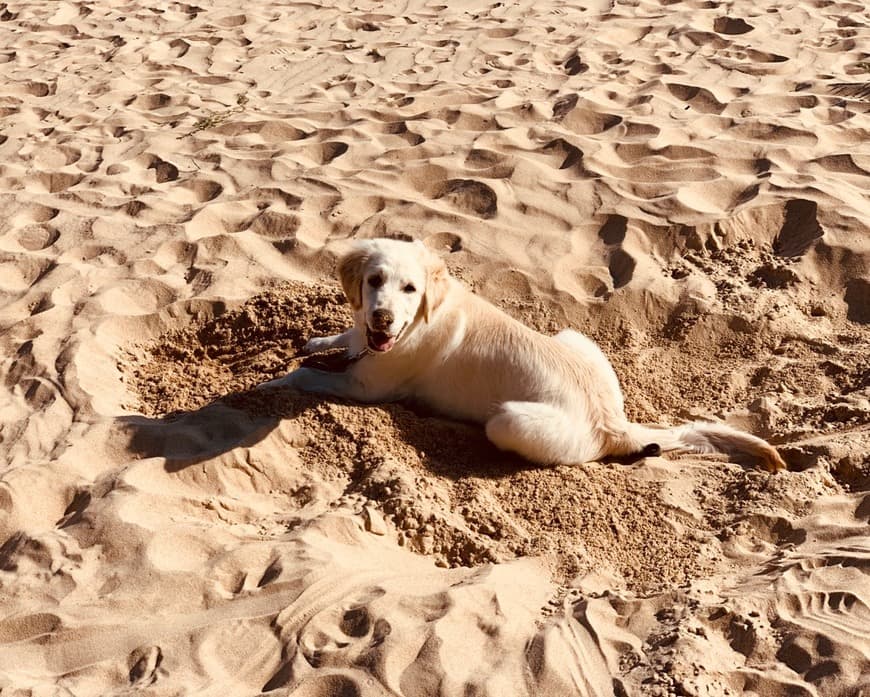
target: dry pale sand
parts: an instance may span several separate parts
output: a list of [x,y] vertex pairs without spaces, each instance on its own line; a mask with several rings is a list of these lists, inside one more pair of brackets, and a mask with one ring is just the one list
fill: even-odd
[[[0,2],[0,643],[0,694],[6,695],[255,695],[353,696],[656,695],[870,695],[870,71],[870,12],[860,0],[639,0],[402,2],[22,2]],[[305,337],[339,328],[349,315],[331,273],[343,240],[380,235],[422,238],[475,291],[545,333],[573,325],[597,339],[617,366],[634,419],[662,423],[693,417],[721,418],[778,444],[793,470],[773,477],[715,457],[674,457],[545,469],[496,452],[477,428],[444,420],[411,404],[368,407],[301,396],[249,393],[250,386],[292,368]]]

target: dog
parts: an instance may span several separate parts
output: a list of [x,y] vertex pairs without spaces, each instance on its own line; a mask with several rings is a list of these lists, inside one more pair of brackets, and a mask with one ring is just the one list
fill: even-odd
[[449,417],[483,424],[488,438],[497,447],[543,465],[576,464],[610,458],[636,458],[657,455],[662,451],[722,452],[750,460],[771,473],[787,468],[776,449],[760,438],[722,424],[698,421],[671,428],[634,424],[627,419],[618,379],[608,359],[593,341],[571,328],[549,337],[532,330],[473,293],[450,275],[443,260],[419,242],[376,239],[357,242],[338,264],[339,279],[353,312],[354,325],[339,335],[309,339],[302,352],[313,354],[340,347],[354,360],[344,372],[327,372],[303,366],[260,387],[285,387],[368,403],[383,403],[412,398]]

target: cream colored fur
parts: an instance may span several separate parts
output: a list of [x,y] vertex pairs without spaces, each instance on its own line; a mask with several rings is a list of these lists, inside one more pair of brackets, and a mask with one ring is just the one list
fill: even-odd
[[[365,354],[342,373],[330,373],[303,367],[264,386],[287,386],[307,392],[323,393],[369,403],[386,402],[412,397],[446,415],[485,424],[487,436],[497,447],[518,453],[532,461],[545,464],[570,464],[636,454],[655,442],[664,450],[718,451],[749,457],[771,472],[786,466],[774,448],[756,437],[721,424],[697,422],[673,428],[647,427],[627,421],[618,379],[608,359],[590,339],[569,328],[550,338],[530,329],[471,292],[449,275],[443,261],[421,244],[381,239],[361,242],[338,264],[341,281],[354,311],[355,325],[340,335],[311,339],[304,349],[311,353],[342,346],[351,355]],[[373,313],[380,308],[394,318],[386,332],[396,340],[388,352],[373,351],[368,336],[373,328]],[[377,289],[368,283],[375,276],[381,284]]]

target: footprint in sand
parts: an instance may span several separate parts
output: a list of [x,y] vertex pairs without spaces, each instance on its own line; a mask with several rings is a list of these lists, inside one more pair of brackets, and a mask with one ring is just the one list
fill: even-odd
[[140,686],[147,686],[153,684],[157,679],[157,672],[162,662],[163,658],[162,650],[157,646],[149,646],[136,649],[129,655],[128,664],[130,665],[129,674],[129,680],[131,685]]
[[608,248],[608,268],[615,290],[626,285],[631,281],[637,261],[622,248],[627,230],[627,219],[619,215],[611,215],[599,231],[598,236]]
[[748,58],[753,61],[759,63],[782,63],[788,61],[788,57],[783,55],[750,49],[749,48],[746,52]]
[[32,223],[45,223],[57,217],[59,213],[58,209],[38,204],[30,204],[24,206],[15,213],[10,221],[13,224],[26,225]]
[[56,89],[55,85],[50,85],[46,83],[35,81],[25,81],[18,84],[18,90],[13,90],[13,93],[18,92],[38,98],[49,96],[55,93]]
[[211,128],[212,132],[222,135],[231,136],[239,136],[257,134],[265,143],[269,144],[300,140],[306,138],[311,134],[280,121],[233,121]]
[[280,204],[291,210],[296,210],[303,204],[303,199],[283,189],[275,187],[268,187],[266,188],[256,188],[247,195],[247,197],[257,202],[258,207],[263,207],[262,204]]
[[320,158],[321,164],[329,164],[347,152],[349,147],[346,143],[338,141],[324,142],[320,147]]
[[773,242],[773,249],[775,254],[782,257],[796,257],[804,255],[812,246],[816,240],[822,237],[824,232],[818,221],[818,205],[814,201],[798,199],[787,202],[785,209],[785,220],[782,227]]
[[161,245],[152,256],[152,260],[163,269],[167,270],[178,264],[183,264],[190,267],[196,258],[198,249],[195,244],[181,240],[170,240]]
[[216,23],[221,26],[230,28],[242,26],[247,22],[247,16],[242,14],[225,17],[217,20]]
[[561,157],[561,163],[558,169],[568,169],[577,165],[582,165],[583,159],[583,153],[581,149],[569,143],[561,137],[546,144],[543,148],[544,153],[555,153]]
[[57,521],[57,528],[63,528],[71,526],[81,521],[87,508],[90,504],[92,499],[91,493],[86,490],[79,490],[74,495],[72,500],[65,510],[61,519]]
[[175,299],[175,291],[171,286],[155,279],[123,281],[98,294],[101,307],[110,313],[122,316],[150,314],[164,308]]
[[433,198],[442,199],[461,212],[485,219],[493,218],[498,210],[496,193],[491,187],[479,181],[468,179],[450,179],[444,183]]
[[173,51],[174,57],[179,58],[183,57],[190,49],[190,45],[187,41],[180,39],[175,39],[168,44]]
[[155,170],[156,178],[157,183],[164,183],[168,181],[175,181],[179,175],[179,169],[173,164],[164,160],[154,155],[151,162],[146,168]]
[[685,102],[697,111],[710,114],[720,114],[724,110],[726,105],[718,101],[710,91],[697,86],[674,83],[669,83],[667,86],[669,92],[679,100]]
[[76,163],[81,157],[81,151],[77,148],[66,146],[51,146],[40,149],[33,155],[33,162],[36,167],[49,169],[60,168]]
[[127,106],[131,106],[148,111],[160,109],[171,105],[173,101],[169,94],[161,93],[148,94],[138,95],[127,101]]
[[427,247],[439,251],[446,251],[450,253],[460,252],[463,248],[462,239],[459,235],[449,232],[439,232],[427,236],[424,241]]
[[19,244],[25,249],[29,251],[39,251],[50,247],[59,237],[59,233],[55,228],[44,225],[29,225],[18,231],[16,236]]
[[300,225],[300,219],[295,215],[282,213],[271,210],[265,210],[256,217],[251,226],[250,230],[270,241],[274,247],[283,253],[288,251],[296,246],[296,233]]
[[572,132],[581,135],[591,135],[601,133],[621,123],[623,119],[617,115],[599,111],[588,105],[592,104],[587,102],[573,108],[564,115],[561,120],[562,125]]
[[256,210],[247,202],[238,201],[234,202],[226,201],[220,201],[200,208],[185,224],[188,239],[195,241],[199,239],[223,234],[240,232],[248,229],[252,221],[251,214],[256,214]]
[[721,34],[734,35],[744,34],[752,31],[754,27],[741,18],[733,18],[725,16],[714,19],[713,25],[714,31]]
[[[28,615],[15,615],[0,622],[0,641],[4,644],[41,637],[55,633],[62,628],[62,620],[56,615],[49,613],[36,613]],[[21,532],[12,535],[0,549],[0,569],[7,571],[15,571],[15,563],[11,561],[12,554],[26,537]]]
[[[307,679],[296,685],[292,691],[297,697],[360,697],[363,693],[362,689],[352,678],[337,674],[318,676]],[[284,672],[280,672],[262,688],[262,692],[268,692],[290,683],[292,679],[291,664],[286,664]]]
[[425,138],[422,136],[409,130],[405,121],[396,121],[385,124],[384,133],[391,135],[396,135],[402,137],[410,146],[416,146],[425,142]]
[[[289,644],[283,651],[286,656],[302,655],[310,666],[314,668],[350,664],[362,665],[371,663],[373,655],[393,631],[391,624],[383,617],[375,617],[370,607],[385,594],[382,589],[376,586],[343,596],[340,600],[330,588],[324,588],[320,597],[313,596],[307,600],[311,605],[310,617],[298,631],[294,631],[292,617],[290,626],[283,626],[282,614],[277,621],[282,640]],[[352,681],[342,678],[343,684],[335,684],[332,679],[340,676],[328,676],[306,680],[301,688],[294,690],[294,694],[309,696],[356,695],[362,694]],[[293,680],[294,665],[287,661],[281,665],[262,689],[267,692],[280,688]],[[430,621],[440,618],[444,612],[430,612]]]
[[852,321],[863,324],[870,324],[870,282],[864,279],[853,279],[847,283],[844,299],[847,306],[847,318]]
[[564,61],[563,66],[567,74],[572,76],[583,73],[589,70],[589,66],[582,61],[578,55],[574,52],[569,58]]
[[861,83],[832,83],[829,87],[831,92],[840,96],[866,101],[870,100],[870,82],[865,82]]
[[561,97],[553,104],[553,120],[559,121],[573,109],[577,104],[579,97],[577,94],[569,94]]
[[203,203],[214,200],[223,192],[223,186],[219,183],[210,179],[200,178],[195,178],[179,184],[179,190],[188,190],[192,195],[196,202]]
[[279,559],[275,559],[270,562],[257,583],[257,588],[265,587],[280,577],[280,576],[283,571],[283,566]]
[[818,141],[818,137],[809,130],[793,128],[775,123],[756,121],[737,125],[732,128],[733,137],[755,141],[761,141],[783,145],[785,144],[797,146],[814,146]]
[[858,166],[852,156],[848,154],[838,154],[836,155],[827,155],[816,159],[812,161],[828,171],[864,177],[870,176],[870,171]]
[[20,254],[16,255],[0,255],[0,287],[3,291],[16,293],[25,292],[37,281],[43,277],[54,268],[55,264],[53,260],[34,255]]
[[514,171],[515,167],[515,163],[513,159],[502,154],[491,150],[480,148],[472,148],[466,157],[464,164],[468,169],[474,170],[476,175],[481,177],[505,179],[510,178]]
[[[311,665],[328,665],[334,662],[340,663],[345,660],[361,658],[370,653],[372,649],[380,645],[393,629],[385,618],[376,618],[368,607],[384,594],[380,588],[373,588],[347,600],[342,605],[329,607],[314,615],[298,635],[299,648]],[[433,615],[431,619],[437,619],[437,611]]]
[[85,175],[63,172],[35,172],[28,177],[28,189],[45,193],[56,193],[67,190],[82,181]]

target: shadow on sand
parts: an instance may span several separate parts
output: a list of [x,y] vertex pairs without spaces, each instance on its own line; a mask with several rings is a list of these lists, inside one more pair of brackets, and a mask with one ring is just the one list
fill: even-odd
[[[263,390],[254,389],[228,394],[194,410],[177,412],[157,417],[139,415],[122,417],[117,421],[128,436],[130,450],[141,458],[164,457],[166,472],[176,472],[238,448],[250,448],[266,438],[283,420],[318,421],[335,441],[353,439],[353,430],[346,427],[350,421],[365,422],[368,437],[377,439],[387,450],[411,447],[418,455],[422,464],[435,475],[456,479],[470,476],[496,478],[509,476],[519,471],[539,467],[518,456],[498,450],[490,443],[479,425],[446,419],[417,404],[403,403],[368,405],[317,395],[302,394],[280,388]],[[324,405],[337,407],[328,418],[324,417]],[[345,466],[350,469],[357,464],[348,462]],[[330,444],[320,442],[321,448]]]

